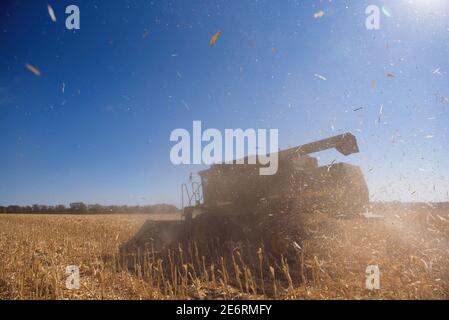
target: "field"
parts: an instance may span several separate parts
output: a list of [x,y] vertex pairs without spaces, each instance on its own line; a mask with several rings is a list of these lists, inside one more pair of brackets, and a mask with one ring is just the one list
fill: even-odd
[[[0,299],[257,299],[267,298],[282,299],[449,299],[449,210],[432,208],[408,209],[402,206],[379,207],[373,211],[381,217],[338,219],[319,213],[306,217],[304,221],[310,235],[300,243],[299,258],[293,265],[282,261],[276,266],[274,261],[266,271],[261,267],[263,258],[261,251],[253,253],[260,258],[261,265],[238,251],[214,262],[204,258],[201,252],[174,252],[166,258],[146,260],[146,264],[132,267],[119,256],[119,249],[140,227],[146,219],[176,219],[176,215],[32,215],[26,214],[0,215]],[[367,290],[365,286],[366,276],[365,271],[368,265],[377,265],[381,273],[379,290]],[[76,290],[67,290],[65,268],[70,265],[80,266],[80,288]],[[182,262],[178,267],[173,261],[175,253]]]

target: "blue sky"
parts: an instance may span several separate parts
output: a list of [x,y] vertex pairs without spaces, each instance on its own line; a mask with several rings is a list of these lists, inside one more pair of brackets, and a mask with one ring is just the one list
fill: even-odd
[[[180,205],[180,185],[191,172],[199,171],[203,166],[173,166],[170,161],[170,132],[177,128],[191,129],[193,120],[200,120],[206,128],[279,128],[279,145],[284,148],[349,131],[358,136],[361,153],[345,159],[332,151],[319,154],[322,164],[328,163],[335,159],[360,165],[365,174],[373,200],[448,201],[449,182],[448,125],[449,115],[449,4],[444,0],[322,1],[37,1],[2,1],[0,18],[0,204],[67,203],[74,201],[109,204],[139,204],[168,202]],[[365,28],[365,8],[371,4],[388,7],[391,16],[381,15],[381,30],[370,31]],[[79,5],[81,15],[81,30],[72,31],[65,28],[65,7],[71,4]],[[47,11],[47,2],[53,7],[58,21],[52,22]],[[40,78],[24,67],[28,62],[41,72]],[[217,31],[222,32],[214,46],[210,48],[209,41]],[[313,17],[319,10],[325,12],[322,18]],[[376,123],[382,105],[381,123]]]

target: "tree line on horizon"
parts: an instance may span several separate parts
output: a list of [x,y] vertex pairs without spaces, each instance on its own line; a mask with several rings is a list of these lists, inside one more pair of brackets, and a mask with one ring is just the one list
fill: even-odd
[[0,206],[0,214],[9,213],[53,213],[58,214],[62,213],[85,214],[104,214],[127,213],[175,213],[180,211],[176,206],[169,204],[164,204],[146,205],[142,206],[138,205],[133,206],[123,205],[110,205],[90,204],[86,204],[82,202],[72,202],[68,207],[64,205],[42,205],[38,204],[23,206],[18,205]]

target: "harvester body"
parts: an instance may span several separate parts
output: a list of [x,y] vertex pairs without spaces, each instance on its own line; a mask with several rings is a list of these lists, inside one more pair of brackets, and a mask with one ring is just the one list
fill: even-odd
[[[273,246],[273,238],[279,238],[278,232],[273,231],[275,223],[281,220],[281,216],[291,214],[312,214],[317,211],[335,215],[350,216],[356,213],[362,213],[369,202],[369,193],[361,169],[357,166],[345,163],[333,163],[323,166],[318,166],[318,160],[308,154],[334,148],[342,154],[347,155],[359,152],[356,139],[351,132],[278,152],[278,172],[273,175],[260,175],[260,164],[249,164],[248,158],[230,163],[212,165],[209,169],[199,172],[201,183],[190,182],[190,189],[184,184],[182,188],[183,200],[183,219],[177,224],[173,222],[160,222],[148,221],[137,235],[131,241],[140,242],[144,239],[151,239],[158,248],[188,239],[198,242],[206,241],[212,237],[217,237],[231,240],[244,238],[257,241],[266,236]],[[184,206],[186,198],[188,203]],[[279,246],[274,242],[274,247]]]
[[278,153],[278,172],[273,175],[259,175],[261,164],[248,164],[248,158],[230,163],[212,165],[210,169],[199,172],[202,188],[202,205],[197,203],[193,206],[187,206],[184,210],[188,215],[190,210],[197,214],[201,212],[205,213],[230,215],[277,214],[272,211],[287,209],[293,206],[301,212],[312,212],[316,210],[328,211],[338,214],[361,212],[368,203],[369,199],[368,190],[360,167],[345,163],[334,163],[324,166],[318,166],[318,159],[308,155],[312,153],[334,148],[345,156],[359,151],[355,137],[349,133],[341,135],[282,151]]

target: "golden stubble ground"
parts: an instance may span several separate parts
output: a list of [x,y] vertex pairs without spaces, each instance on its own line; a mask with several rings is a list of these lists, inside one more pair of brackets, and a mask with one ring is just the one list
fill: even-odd
[[[264,296],[253,277],[258,274],[257,265],[236,266],[236,262],[229,261],[223,266],[201,265],[198,261],[199,268],[189,271],[190,263],[187,258],[182,268],[175,273],[180,275],[175,284],[163,276],[163,268],[170,268],[168,261],[162,261],[143,267],[143,272],[130,271],[118,258],[119,248],[139,229],[146,219],[175,219],[177,215],[21,215],[0,215],[0,299],[184,299],[194,298],[257,299],[265,298],[286,299],[449,299],[449,213],[444,210],[430,210],[417,212],[389,210],[380,213],[384,218],[369,218],[335,219],[322,214],[311,215],[304,220],[311,235],[301,243],[301,262],[280,270],[273,268],[274,275],[268,275],[264,288],[274,288],[268,296]],[[381,289],[372,291],[365,288],[366,272],[367,265],[377,265],[381,272]],[[67,290],[65,268],[71,264],[80,268],[80,290]],[[300,282],[280,281],[289,277],[289,273],[301,274]],[[232,270],[240,272],[238,281],[232,281]]]

